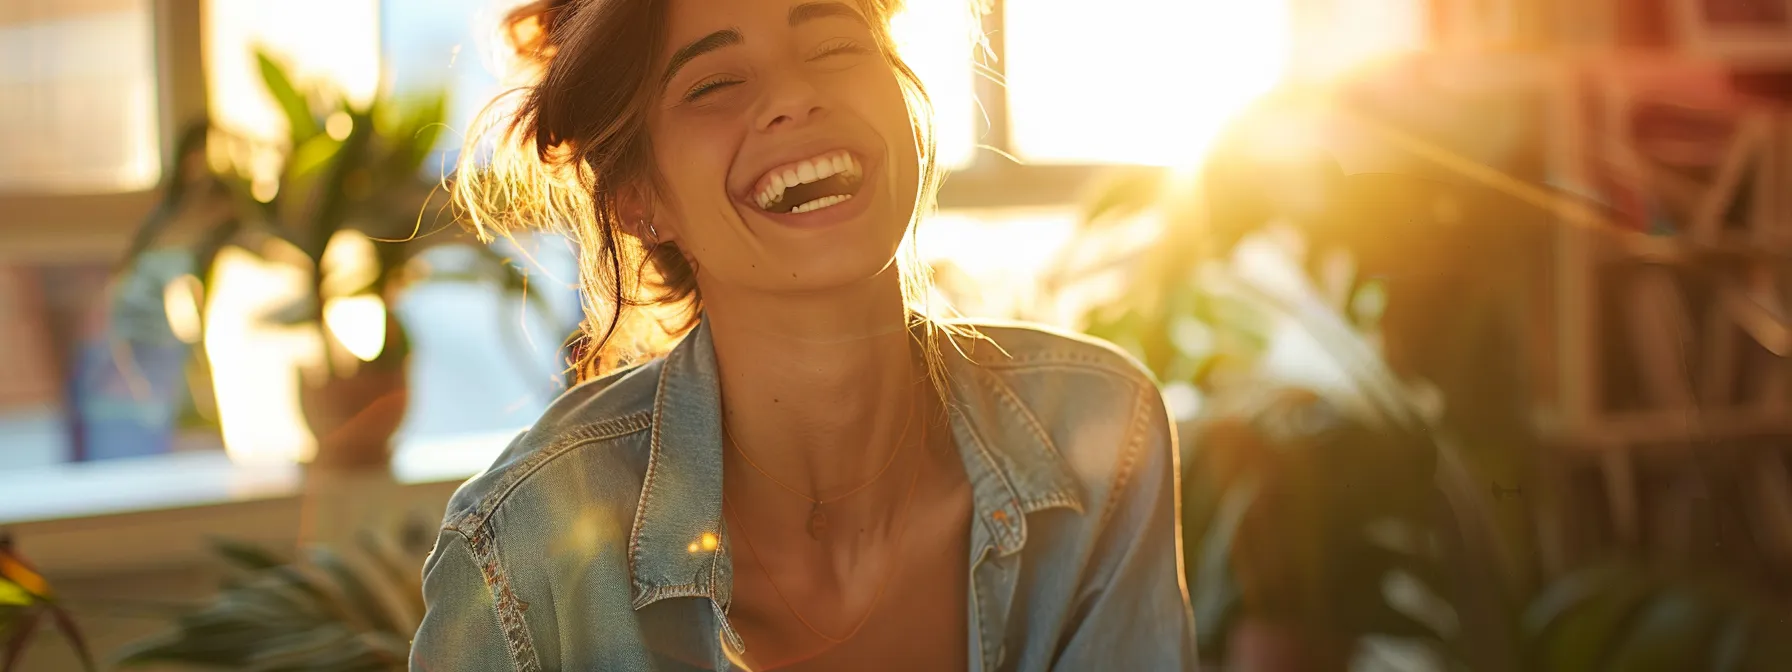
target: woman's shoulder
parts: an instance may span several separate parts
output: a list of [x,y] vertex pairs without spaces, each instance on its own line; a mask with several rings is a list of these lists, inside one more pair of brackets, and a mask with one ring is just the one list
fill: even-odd
[[1155,382],[1151,375],[1135,357],[1111,343],[1091,336],[1041,324],[1004,320],[978,319],[941,322],[958,352],[982,368],[998,371],[1027,371],[1032,370],[1085,371],[1111,377],[1128,383],[1155,387]]
[[[1132,355],[1100,339],[1045,326],[1013,322],[978,321],[948,325],[968,327],[975,335],[953,335],[954,346],[975,365],[956,374],[963,378],[955,383],[965,403],[961,405],[986,432],[980,432],[989,448],[1005,451],[1018,467],[1040,474],[1062,473],[1080,494],[1075,498],[1106,513],[1128,498],[1155,496],[1135,488],[1141,468],[1161,469],[1173,462],[1174,434],[1162,396],[1152,376]],[[1042,481],[1058,482],[1056,475]]]
[[660,364],[658,360],[577,385],[557,398],[529,429],[518,434],[485,471],[466,481],[449,501],[443,527],[471,536],[488,531],[504,509],[520,507],[551,515],[564,507],[566,515],[589,515],[593,507],[633,513],[646,463]]

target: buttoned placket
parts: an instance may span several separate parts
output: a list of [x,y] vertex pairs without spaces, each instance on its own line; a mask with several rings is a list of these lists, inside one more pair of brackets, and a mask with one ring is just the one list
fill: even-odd
[[1007,622],[1018,577],[1018,554],[1024,535],[1025,513],[1016,500],[1013,487],[1001,473],[975,431],[959,413],[952,413],[953,426],[972,491],[973,520],[969,562],[971,610],[973,637],[970,665],[971,672],[990,672],[1004,665]]
[[[1000,560],[993,545],[980,545],[973,550],[970,578],[975,649],[970,668],[974,672],[982,672],[995,669],[1001,662],[997,654],[1003,640],[1006,623],[1008,601],[1004,597],[1011,597],[1012,577],[1006,569],[1007,563]],[[1002,590],[1005,585],[1010,590]]]

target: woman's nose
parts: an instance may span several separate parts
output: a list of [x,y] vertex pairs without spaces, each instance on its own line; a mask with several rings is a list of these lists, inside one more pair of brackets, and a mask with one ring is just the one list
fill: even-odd
[[800,127],[825,110],[821,93],[811,80],[799,73],[787,73],[770,78],[756,121],[756,130],[769,131],[784,127]]

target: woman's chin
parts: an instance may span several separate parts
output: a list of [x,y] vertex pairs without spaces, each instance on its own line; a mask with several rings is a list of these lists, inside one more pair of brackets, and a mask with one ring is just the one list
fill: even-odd
[[896,270],[894,246],[887,241],[879,242],[866,240],[844,245],[831,244],[807,250],[796,251],[783,263],[774,265],[779,271],[778,276],[764,279],[767,283],[774,286],[779,293],[806,294],[810,295],[875,286],[879,281],[886,280],[895,286],[900,286],[900,278]]

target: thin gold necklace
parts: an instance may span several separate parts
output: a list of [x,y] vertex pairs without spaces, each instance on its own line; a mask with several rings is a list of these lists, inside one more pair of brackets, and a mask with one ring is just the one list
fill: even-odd
[[[732,513],[733,509],[724,491],[723,498],[724,509],[733,520],[733,525],[739,529],[739,536],[746,547],[748,554],[778,598],[792,615],[811,633],[833,645],[837,645],[850,640],[860,632],[875,612],[901,564],[901,552],[906,531],[910,522],[911,506],[925,462],[924,458],[917,462],[899,514],[897,531],[892,552],[892,560],[873,597],[873,601],[856,623],[844,636],[835,637],[822,632],[806,619],[780,588],[759,556],[742,519],[737,513]],[[926,429],[924,425],[922,435],[925,442]]]
[[828,519],[822,507],[827,504],[837,502],[861,491],[878,481],[890,468],[903,448],[914,418],[914,404],[911,397],[910,409],[901,435],[893,446],[885,463],[870,479],[839,495],[823,499],[788,485],[758,465],[734,438],[725,422],[723,428],[725,440],[746,462],[749,466],[777,486],[810,502],[812,507],[805,529],[811,538],[819,540],[827,535]]

